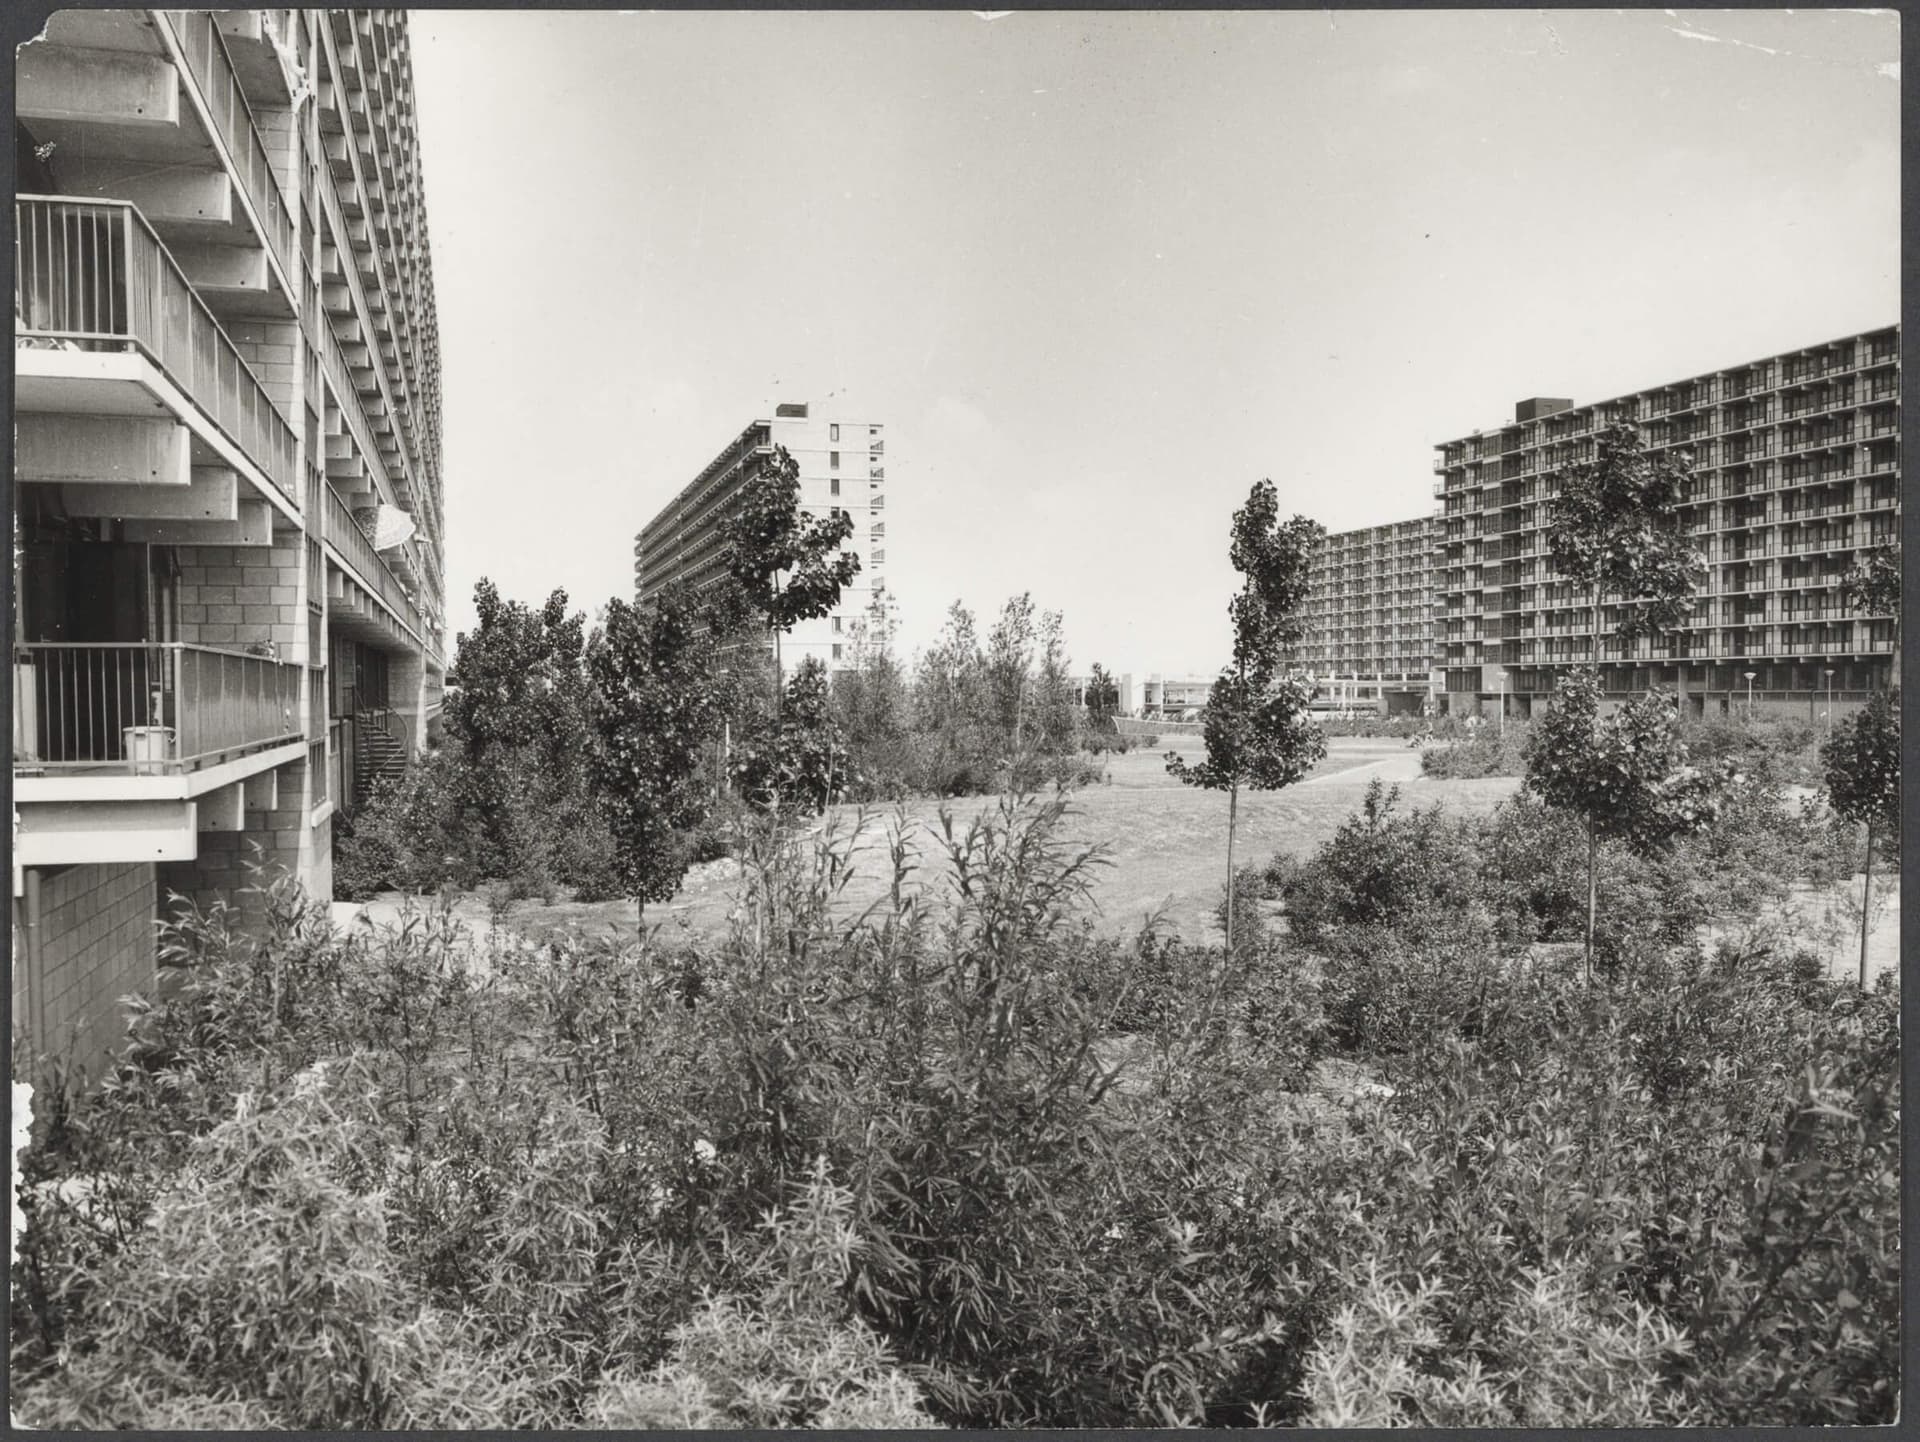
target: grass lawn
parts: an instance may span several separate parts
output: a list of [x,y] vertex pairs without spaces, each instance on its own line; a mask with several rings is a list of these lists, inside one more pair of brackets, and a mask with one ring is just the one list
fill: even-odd
[[[1202,754],[1199,737],[1165,737],[1159,749],[1111,758],[1107,782],[1077,791],[1064,835],[1075,843],[1104,846],[1107,863],[1094,872],[1095,923],[1104,929],[1130,932],[1157,909],[1187,936],[1208,936],[1225,875],[1227,795],[1183,786],[1165,773],[1163,753],[1174,748],[1196,761]],[[1326,761],[1301,784],[1276,793],[1242,793],[1236,862],[1261,864],[1277,850],[1308,856],[1357,808],[1368,783],[1376,777],[1401,786],[1406,805],[1438,803],[1461,813],[1484,813],[1517,788],[1516,778],[1440,782],[1419,776],[1418,753],[1394,739],[1334,737]],[[736,876],[731,862],[698,867],[672,902],[647,908],[646,923],[710,939],[724,932]],[[636,935],[635,910],[629,902],[543,904],[531,901],[515,904],[507,924],[534,940],[574,927],[590,934]],[[885,834],[893,813],[876,810],[868,819],[869,844],[847,893],[855,909],[878,897],[886,880]],[[940,802],[922,801],[908,806],[905,818],[922,855],[921,880],[935,883],[944,873],[938,849]],[[966,798],[946,803],[958,829],[998,801],[993,798]],[[485,905],[467,900],[460,909],[485,925]],[[835,808],[846,818],[853,808]]]

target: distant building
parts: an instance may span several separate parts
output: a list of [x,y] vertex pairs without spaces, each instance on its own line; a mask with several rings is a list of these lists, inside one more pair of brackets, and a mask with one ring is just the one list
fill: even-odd
[[[1134,681],[1130,673],[1108,674],[1107,679],[1113,686],[1116,694],[1115,715],[1130,717],[1134,715],[1136,702]],[[1088,689],[1092,681],[1091,673],[1071,675],[1068,679],[1074,705],[1085,706]]]
[[155,923],[171,892],[259,917],[246,863],[285,867],[317,898],[330,900],[332,828],[379,772],[396,769],[438,717],[445,641],[440,376],[433,274],[418,146],[406,10],[62,10],[17,57],[16,154],[28,160],[15,201],[15,613],[13,687],[13,1014],[17,1037],[91,1067],[124,1038],[118,999],[156,984]]
[[1157,673],[1145,677],[1141,683],[1139,716],[1146,719],[1179,720],[1196,720],[1208,701],[1216,677],[1195,675],[1167,676]]
[[1416,714],[1438,699],[1439,679],[1433,668],[1431,630],[1433,557],[1437,523],[1431,516],[1327,535],[1311,556],[1304,639],[1288,654],[1290,663],[1309,672],[1317,682],[1312,708],[1319,711],[1370,711],[1382,714]]
[[857,659],[856,640],[876,593],[883,592],[887,567],[885,437],[881,422],[812,416],[808,403],[782,403],[772,417],[754,420],[644,526],[633,543],[635,596],[644,603],[675,582],[702,588],[722,579],[728,569],[723,524],[739,494],[778,447],[784,447],[799,465],[802,509],[821,518],[842,510],[852,515],[854,530],[845,548],[860,558],[861,570],[831,615],[799,624],[782,640],[782,658],[789,671],[804,657],[813,656],[833,670],[852,666]]
[[[1691,714],[1717,714],[1746,707],[1816,717],[1830,694],[1836,706],[1855,705],[1889,680],[1895,644],[1895,617],[1855,613],[1843,602],[1842,579],[1864,552],[1897,539],[1899,520],[1899,330],[1891,326],[1587,405],[1546,397],[1521,402],[1510,424],[1438,445],[1435,492],[1443,501],[1435,579],[1437,644],[1450,711],[1529,710],[1571,666],[1597,662],[1605,691],[1619,696],[1656,684],[1677,690]],[[1597,656],[1592,597],[1556,570],[1544,536],[1564,469],[1596,458],[1596,432],[1615,420],[1636,423],[1652,451],[1687,454],[1695,477],[1685,512],[1709,567],[1690,621],[1672,638],[1623,642],[1612,635],[1618,608],[1602,602]]]

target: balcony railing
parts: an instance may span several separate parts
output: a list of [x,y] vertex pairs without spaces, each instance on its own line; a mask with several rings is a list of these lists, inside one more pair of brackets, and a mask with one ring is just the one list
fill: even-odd
[[416,631],[421,630],[421,619],[417,606],[376,550],[339,496],[329,486],[324,488],[323,535],[353,570],[363,586],[377,594]]
[[14,761],[16,772],[37,770],[123,774],[178,774],[301,737],[300,667],[256,654],[177,643],[81,644],[28,644],[15,646]]
[[160,11],[171,30],[251,202],[266,231],[266,239],[284,271],[292,272],[293,218],[212,14],[204,11]]
[[160,368],[256,464],[283,496],[292,499],[297,481],[295,436],[259,381],[142,216],[127,202],[21,197],[16,200],[16,345],[92,351],[139,351]]

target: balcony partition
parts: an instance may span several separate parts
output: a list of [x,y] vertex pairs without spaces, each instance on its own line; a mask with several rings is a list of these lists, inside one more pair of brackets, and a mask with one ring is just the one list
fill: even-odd
[[301,738],[300,666],[245,652],[177,643],[85,644],[26,644],[15,646],[15,770],[19,771],[99,772],[119,774],[178,774]]
[[260,382],[143,217],[130,203],[23,196],[16,199],[16,345],[20,347],[142,354],[155,365],[247,456],[290,503],[297,483],[295,436]]
[[294,247],[292,212],[286,201],[212,13],[201,11],[160,11],[179,48],[187,68],[207,106],[219,138],[224,145],[266,233],[265,238],[284,271],[291,273]]

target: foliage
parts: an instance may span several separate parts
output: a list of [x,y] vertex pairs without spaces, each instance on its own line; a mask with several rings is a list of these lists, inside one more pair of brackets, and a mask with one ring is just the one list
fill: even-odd
[[1831,738],[1821,747],[1820,756],[1827,791],[1833,806],[1840,816],[1859,824],[1871,824],[1890,835],[1899,825],[1900,763],[1900,718],[1897,691],[1876,691],[1863,709],[1837,724]]
[[732,1292],[707,1294],[689,1320],[674,1328],[670,1355],[644,1378],[609,1376],[587,1408],[587,1424],[600,1429],[776,1428],[797,1427],[844,1429],[931,1427],[918,1388],[892,1361],[882,1340],[849,1312],[841,1293],[862,1241],[852,1225],[853,1196],[829,1180],[824,1160],[817,1160],[811,1178],[793,1204],[768,1217],[765,1236],[736,1267],[742,1281],[758,1285],[757,1295],[744,1299]]
[[1467,825],[1447,818],[1438,805],[1398,816],[1399,787],[1387,788],[1377,779],[1369,783],[1360,811],[1347,819],[1311,860],[1299,867],[1286,885],[1285,897],[1291,934],[1308,946],[1323,947],[1344,929],[1387,925],[1458,929],[1476,906],[1477,840]]
[[776,447],[756,476],[743,487],[723,527],[733,597],[741,618],[753,617],[777,632],[789,631],[797,622],[827,615],[860,570],[858,555],[841,548],[854,532],[851,514],[842,510],[825,519],[808,515],[800,505],[799,465],[783,447]]
[[1497,776],[1525,775],[1528,724],[1509,721],[1505,726],[1484,722],[1459,739],[1423,748],[1420,753],[1422,774],[1438,779],[1472,779]]
[[858,782],[848,771],[852,763],[847,743],[832,715],[827,670],[817,658],[807,657],[788,680],[785,701],[776,718],[766,718],[756,730],[742,736],[731,754],[731,783],[750,804],[765,808],[784,808],[817,815]]
[[1114,722],[1119,709],[1120,695],[1117,681],[1097,661],[1091,667],[1084,695],[1087,731],[1092,736],[1103,736],[1117,732]]
[[1859,557],[1845,579],[1842,595],[1848,609],[1867,616],[1900,616],[1901,552],[1898,541],[1875,548]]
[[1588,586],[1593,591],[1595,632],[1599,630],[1598,606],[1605,593],[1613,596],[1622,612],[1615,633],[1625,639],[1669,634],[1685,621],[1706,569],[1680,508],[1688,493],[1690,474],[1687,463],[1670,453],[1649,456],[1636,426],[1622,421],[1608,426],[1597,436],[1597,460],[1569,467],[1561,478],[1559,495],[1553,503],[1546,541],[1559,573]]
[[624,890],[641,904],[671,898],[691,861],[682,836],[703,820],[711,795],[697,774],[709,742],[720,731],[720,699],[709,684],[716,667],[711,634],[699,627],[690,597],[668,592],[640,608],[612,599],[586,657],[593,685],[592,722],[600,744],[595,753],[594,780],[614,843],[614,855]]
[[[13,1283],[13,1404],[29,1424],[315,1426],[1101,1426],[1332,1422],[1874,1424],[1896,1416],[1899,1330],[1899,995],[1834,986],[1783,949],[1630,944],[1590,988],[1552,955],[1512,955],[1488,929],[1502,916],[1578,914],[1581,822],[1528,797],[1497,814],[1500,857],[1461,883],[1445,873],[1459,824],[1377,794],[1311,869],[1396,899],[1366,920],[1327,927],[1324,957],[1272,934],[1222,950],[1153,928],[1120,943],[1088,926],[1086,884],[1099,858],[1063,839],[1064,798],[1010,800],[945,826],[925,859],[899,819],[829,818],[815,839],[745,816],[739,905],[724,943],[677,949],[561,937],[537,948],[470,943],[440,910],[342,936],[283,880],[268,883],[250,934],[227,908],[184,912],[162,938],[171,985],[138,1012],[128,1053],[96,1092],[43,1090],[20,1173],[27,1224]],[[1710,827],[1645,860],[1609,841],[1608,865],[1658,865],[1708,891],[1719,853]],[[852,855],[884,831],[886,892],[865,910],[851,904]],[[1715,817],[1728,849],[1763,822],[1736,796]],[[1523,900],[1525,858],[1572,883]]]
[[1591,832],[1603,837],[1628,840],[1640,846],[1655,846],[1710,822],[1717,806],[1716,777],[1691,766],[1671,698],[1653,691],[1624,703],[1611,717],[1600,717],[1598,678],[1591,669],[1580,668],[1561,678],[1543,719],[1528,740],[1526,789],[1547,803],[1581,817]]

